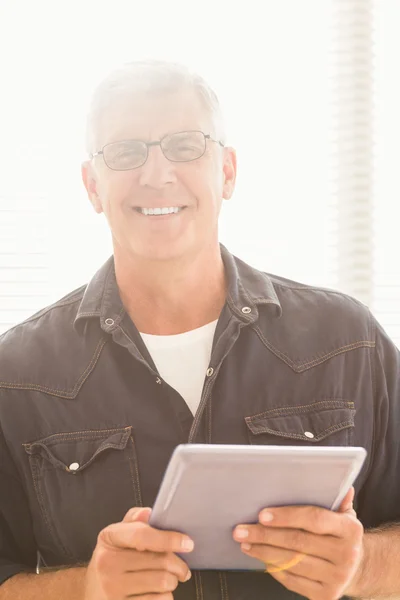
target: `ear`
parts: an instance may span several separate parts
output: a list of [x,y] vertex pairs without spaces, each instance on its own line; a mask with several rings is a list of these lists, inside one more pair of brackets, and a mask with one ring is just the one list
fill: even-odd
[[235,187],[237,168],[237,161],[236,152],[233,148],[229,147],[225,147],[224,158],[223,171],[224,175],[223,194],[224,199],[228,200],[232,197]]
[[103,212],[103,209],[97,188],[97,181],[96,174],[90,161],[84,161],[81,166],[81,171],[82,179],[88,195],[89,199],[95,210],[99,214]]

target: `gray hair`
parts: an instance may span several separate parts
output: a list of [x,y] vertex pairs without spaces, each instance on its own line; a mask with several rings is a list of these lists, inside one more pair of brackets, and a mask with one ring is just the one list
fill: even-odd
[[142,60],[127,63],[114,70],[98,85],[93,94],[87,119],[86,138],[86,147],[89,154],[98,150],[96,146],[99,126],[100,121],[109,107],[117,100],[128,94],[160,94],[174,92],[181,92],[188,88],[193,90],[210,116],[212,128],[212,135],[225,144],[225,128],[219,101],[216,94],[202,77],[185,66],[177,63],[158,60]]

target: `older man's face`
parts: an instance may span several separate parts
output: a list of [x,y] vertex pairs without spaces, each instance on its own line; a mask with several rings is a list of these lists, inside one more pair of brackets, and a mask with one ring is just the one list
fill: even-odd
[[[234,189],[236,162],[234,151],[207,139],[205,155],[191,162],[172,162],[164,156],[159,146],[150,147],[146,164],[135,169],[124,171],[116,171],[107,167],[101,156],[84,166],[84,180],[92,202],[97,212],[104,212],[111,229],[116,252],[128,259],[136,258],[156,260],[167,260],[195,254],[218,240],[217,223],[223,197],[229,199]],[[210,119],[194,94],[190,92],[182,95],[168,95],[162,98],[127,101],[116,106],[105,115],[99,131],[99,149],[108,143],[128,139],[155,141],[175,132],[198,130],[213,136]],[[142,209],[159,209],[178,208],[178,212],[166,215],[143,214]]]

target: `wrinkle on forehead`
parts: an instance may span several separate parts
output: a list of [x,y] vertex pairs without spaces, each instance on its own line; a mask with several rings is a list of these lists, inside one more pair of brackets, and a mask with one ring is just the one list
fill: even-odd
[[98,136],[101,147],[107,143],[124,139],[138,139],[149,142],[158,140],[167,135],[179,131],[200,130],[207,134],[211,132],[211,119],[207,112],[193,92],[188,92],[181,94],[176,93],[164,94],[158,97],[140,96],[118,99],[100,116]]

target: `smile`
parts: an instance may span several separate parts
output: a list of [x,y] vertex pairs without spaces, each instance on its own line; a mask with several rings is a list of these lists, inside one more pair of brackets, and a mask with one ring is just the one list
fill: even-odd
[[177,214],[187,207],[184,206],[182,207],[157,208],[147,208],[135,207],[136,211],[146,216],[161,216],[173,214]]

